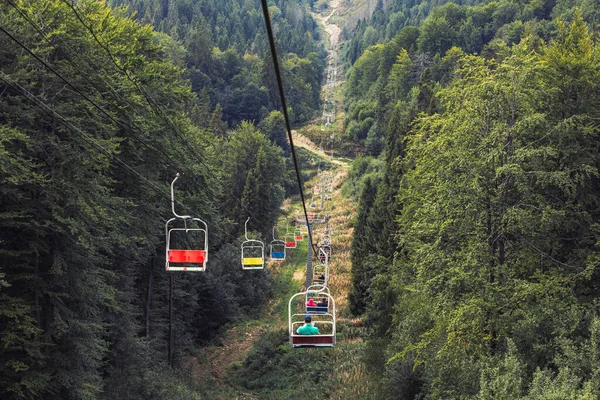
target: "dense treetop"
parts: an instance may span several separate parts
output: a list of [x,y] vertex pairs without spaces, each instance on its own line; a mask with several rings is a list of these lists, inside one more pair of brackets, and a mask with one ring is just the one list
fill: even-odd
[[[221,105],[212,109],[193,92],[179,56],[184,53],[176,40],[136,22],[122,9],[111,9],[97,1],[35,0],[1,4],[0,24],[12,37],[0,32],[0,259],[1,271],[0,295],[0,398],[13,399],[167,398],[166,394],[185,397],[185,385],[176,384],[176,375],[160,374],[167,366],[169,276],[165,272],[164,223],[171,215],[168,185],[178,171],[183,174],[176,186],[178,212],[206,219],[209,226],[209,273],[174,276],[173,340],[176,349],[182,350],[211,339],[223,324],[254,313],[268,296],[271,276],[267,270],[244,276],[239,265],[240,222],[251,216],[251,235],[266,237],[276,220],[290,176],[284,153],[289,151],[281,139],[283,121],[280,112],[270,112],[259,130],[250,121],[227,129]],[[235,50],[216,51],[207,49],[217,63],[241,64],[238,73],[260,82],[262,61],[255,55],[239,56]],[[180,359],[177,352],[170,359],[176,366]],[[246,72],[256,68],[255,76]],[[237,119],[252,119],[242,114]]]
[[[164,1],[134,0],[113,0],[113,4],[127,6],[140,22],[153,25],[158,30],[168,34],[178,42],[169,45],[180,65],[186,67],[185,77],[191,80],[193,91],[198,94],[200,108],[213,108],[219,103],[223,109],[223,118],[232,126],[244,120],[259,122],[280,105],[273,75],[261,7],[259,0],[216,1],[212,0],[192,1],[186,0]],[[270,12],[282,58],[282,64],[293,122],[303,122],[313,117],[320,104],[319,96],[325,57],[316,23],[310,13],[309,4],[304,1],[280,1],[270,1]]]
[[[366,151],[380,159],[366,158],[351,179],[362,191],[353,245],[353,289],[350,299],[353,311],[364,316],[375,334],[370,343],[371,351],[383,355],[376,367],[384,371],[383,396],[486,399],[597,398],[600,392],[596,363],[598,356],[598,245],[599,107],[600,48],[591,29],[597,22],[597,7],[582,1],[582,8],[568,8],[564,2],[549,3],[489,2],[474,7],[449,3],[431,10],[419,27],[407,26],[390,40],[367,48],[357,58],[348,75],[346,133],[364,143]],[[501,18],[511,6],[511,18]],[[551,19],[559,15],[569,20]]]

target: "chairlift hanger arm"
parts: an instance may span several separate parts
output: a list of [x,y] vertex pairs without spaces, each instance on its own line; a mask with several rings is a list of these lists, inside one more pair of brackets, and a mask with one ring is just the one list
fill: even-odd
[[192,217],[188,215],[178,215],[175,210],[174,188],[174,185],[177,179],[178,179],[180,175],[181,174],[177,173],[171,184],[171,199],[172,211],[174,215],[176,218],[185,219],[189,219]]

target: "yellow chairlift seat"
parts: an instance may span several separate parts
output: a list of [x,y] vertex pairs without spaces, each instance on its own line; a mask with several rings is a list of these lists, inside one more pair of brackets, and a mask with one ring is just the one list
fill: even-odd
[[245,236],[246,240],[242,243],[241,248],[241,263],[243,269],[264,269],[264,243],[261,241],[253,239],[249,239],[247,235],[247,223],[250,218],[247,218],[245,225]]
[[245,257],[247,258],[243,258],[242,261],[243,265],[261,265],[261,267],[263,263],[263,259],[258,257]]

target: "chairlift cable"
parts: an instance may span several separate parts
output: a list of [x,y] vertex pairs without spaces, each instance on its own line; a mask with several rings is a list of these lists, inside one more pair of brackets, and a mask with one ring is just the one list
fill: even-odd
[[[309,224],[308,213],[306,207],[304,192],[295,149],[291,130],[291,126],[287,108],[281,73],[276,50],[272,27],[268,9],[267,0],[261,0],[262,9],[267,31],[273,64],[277,81],[280,98],[290,145],[297,179],[302,203],[304,213],[307,225]],[[309,226],[308,232],[309,240],[309,244],[312,244],[312,233]]]
[[[120,128],[122,129],[141,143],[147,148],[152,151],[164,160],[168,156],[159,154],[158,152],[144,141],[133,134],[128,127],[113,117],[110,113],[84,93],[54,68],[36,54],[28,47],[4,28],[5,27],[0,26],[0,30],[39,62],[45,66],[49,71],[55,75],[94,107],[112,121]],[[170,166],[177,166],[169,158]],[[77,72],[81,72],[79,68]]]
[[100,47],[106,51],[116,68],[123,73],[126,77],[136,88],[142,95],[154,110],[158,110],[158,114],[163,116],[164,119],[169,123],[191,152],[201,159],[195,152],[193,148],[189,144],[182,133],[168,116],[164,110],[160,107],[152,97],[134,77],[130,73],[126,68],[120,67],[116,57],[111,51],[107,44],[103,44],[100,39],[102,35],[95,32],[92,26],[85,23],[84,18],[87,19],[87,16],[81,14],[77,10],[75,3],[67,0],[62,0],[73,12],[82,25],[88,30],[94,39],[100,46]]
[[[159,152],[131,131],[130,126],[124,124],[113,117],[103,107],[99,105],[85,94],[54,68],[36,54],[28,47],[0,25],[0,30],[27,52],[51,72],[80,95],[95,108],[101,112],[131,137],[141,143],[145,147],[157,155],[168,165],[178,171],[184,171],[186,170],[172,160],[158,145],[160,152]],[[229,188],[228,191],[232,196],[249,215],[258,220],[243,204],[240,198],[235,195]],[[39,28],[17,9],[17,10],[46,40],[56,48],[43,33]],[[91,83],[88,76],[79,68],[76,67],[69,59],[66,60],[83,76]],[[202,185],[195,179],[195,175],[189,173],[193,180],[199,185],[203,187],[207,187],[207,185]],[[191,149],[191,145],[183,137],[186,146]],[[206,168],[206,164],[199,158],[198,159]],[[11,6],[15,6],[8,0],[7,0]],[[210,192],[214,195],[214,192],[209,188]],[[187,206],[181,205],[191,210]]]
[[[88,30],[94,39],[103,50],[108,54],[114,65],[134,86],[146,100],[150,106],[157,114],[162,116],[168,123],[186,146],[195,157],[205,168],[210,169],[189,143],[185,136],[177,127],[174,123],[160,106],[144,88],[126,68],[120,67],[117,58],[112,52],[107,44],[101,42],[105,41],[101,34],[94,31],[93,26],[85,23],[84,18],[91,22],[86,16],[78,11],[75,3],[68,0],[62,0],[73,12],[82,25]],[[241,207],[253,218],[260,221],[260,219],[255,217],[243,204],[242,200],[238,197],[229,188],[227,193],[231,194],[234,199],[238,201]],[[207,187],[207,185],[199,185],[203,187]],[[211,194],[214,194],[211,189]]]
[[[118,61],[108,45],[103,43],[101,34],[95,32],[92,26],[88,24],[83,20],[88,18],[79,12],[74,2],[72,3],[66,0],[62,0],[73,12],[79,21],[90,33],[96,42],[108,55],[116,69],[126,77],[133,85],[146,101],[150,107],[170,125],[181,141],[195,157],[198,162],[208,170],[210,169],[189,143],[181,131],[177,127],[162,108],[156,102],[152,97],[127,69],[120,66]],[[215,194],[209,185],[199,183],[193,174],[190,173],[196,183],[201,187],[207,188],[214,197]],[[239,198],[232,193],[233,197],[237,200],[241,202]],[[177,171],[185,171],[185,169],[178,167]]]
[[[9,76],[2,71],[0,71],[0,79],[4,81],[5,83],[18,90],[42,110],[72,131],[78,134],[88,143],[95,147],[101,152],[119,163],[123,169],[137,176],[151,187],[158,193],[162,193],[169,198],[171,198],[170,194],[165,191],[125,162],[115,155],[111,153],[95,141],[94,138],[70,122],[64,117],[30,92],[10,78]],[[194,212],[191,208],[178,201],[175,202],[189,211]]]
[[[64,47],[68,49],[71,53],[76,55],[81,61],[101,79],[112,92],[130,107],[133,109],[135,107],[126,99],[105,79],[85,60],[81,56],[77,55],[77,52],[70,47],[68,43],[63,40],[60,36],[55,36],[60,40]],[[37,24],[17,5],[11,0],[6,0],[6,2],[18,12],[20,16],[28,22],[44,39],[49,44],[57,50],[60,50],[60,47],[50,40],[42,28]],[[81,73],[85,80],[98,90],[95,83],[89,79],[89,76],[83,73],[69,58],[65,56],[65,60],[79,72]]]

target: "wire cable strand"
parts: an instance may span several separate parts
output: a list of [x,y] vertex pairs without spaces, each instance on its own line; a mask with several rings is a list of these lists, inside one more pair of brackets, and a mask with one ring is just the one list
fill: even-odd
[[[195,176],[173,160],[158,143],[153,143],[159,150],[152,147],[138,136],[132,134],[131,130],[134,128],[140,131],[144,130],[133,124],[129,124],[122,128],[129,136],[138,141],[164,161],[176,171],[189,175],[200,187],[207,187],[212,196],[216,195],[209,185],[199,183]],[[51,41],[39,26],[33,21],[11,0],[5,0],[52,46],[58,50],[62,50],[59,46]],[[135,114],[143,118],[145,117],[138,111],[136,111],[134,106],[111,86],[91,65],[79,55],[75,55],[107,85],[115,95],[118,98],[128,105]],[[65,55],[65,60],[89,83],[104,97],[102,92],[87,74]],[[128,80],[132,81],[138,91],[144,95],[139,87],[126,72],[116,66],[118,71],[125,74]],[[68,50],[72,53],[76,53],[64,40],[59,37],[59,39]],[[188,149],[192,149],[181,133],[180,137]],[[210,169],[199,156],[196,155],[197,159],[205,168]],[[96,40],[99,45],[108,52],[109,56],[114,60],[112,53],[104,47]],[[31,49],[24,49],[31,54],[33,53]],[[58,76],[64,81],[66,78]],[[18,44],[23,48],[23,43]],[[84,22],[78,17],[78,21]],[[34,56],[37,60],[41,62],[38,58]],[[51,70],[51,72],[56,73],[56,71]],[[148,103],[152,109],[152,104]],[[116,120],[115,124],[120,124]],[[76,92],[83,95],[80,91]],[[92,103],[93,107],[97,105]],[[75,86],[71,83],[71,87]]]
[[[206,168],[210,169],[204,161],[192,147],[186,139],[184,134],[180,131],[172,120],[148,92],[134,75],[126,68],[120,65],[119,61],[111,50],[109,45],[106,40],[102,37],[101,33],[95,31],[88,18],[77,7],[75,3],[68,0],[62,0],[72,11],[78,20],[91,35],[98,45],[107,53],[115,68],[125,76],[134,86],[143,97],[156,114],[162,117],[168,124],[181,140],[198,162]],[[225,189],[232,197],[240,203],[241,208],[243,208],[249,216],[256,220],[261,220],[253,215],[247,207],[243,205],[242,201],[239,197],[235,195],[231,189]],[[194,180],[202,187],[207,187],[211,194],[215,195],[214,191],[206,184],[202,185],[195,178]],[[86,24],[86,20],[91,24]]]
[[[144,176],[128,164],[96,142],[93,137],[74,125],[61,115],[25,88],[13,80],[4,72],[0,70],[0,79],[23,94],[27,98],[43,111],[54,118],[70,130],[81,136],[85,141],[107,156],[113,159],[125,170],[135,175],[145,182],[156,191],[163,194],[171,200],[170,193],[162,189],[153,182]],[[177,204],[196,215],[200,215],[183,203],[176,201]]]
[[[167,121],[174,131],[187,146],[189,150],[193,153],[201,160],[194,150],[185,139],[185,137],[172,120],[166,113],[143,87],[139,82],[139,80],[126,68],[120,65],[119,61],[110,48],[106,40],[102,37],[101,33],[96,32],[88,18],[82,13],[78,9],[74,1],[62,0],[73,12],[82,25],[87,29],[98,44],[109,56],[113,64],[136,88],[146,100],[152,109],[166,121]],[[89,26],[84,20],[84,18],[88,20]]]
[[[22,42],[4,28],[5,27],[0,26],[0,30],[23,49],[52,73],[88,102],[95,108],[97,109],[120,128],[124,130],[129,135],[141,143],[145,147],[159,156],[162,160],[167,162],[172,167],[177,166],[166,154],[162,154],[148,144],[134,133],[133,133],[129,127],[116,119],[103,107],[93,100],[59,72],[57,70],[36,54]],[[82,72],[79,69],[78,72]]]
[[273,63],[278,85],[278,89],[282,106],[287,131],[297,179],[305,218],[308,229],[309,241],[309,245],[313,246],[312,231],[309,225],[308,211],[307,211],[302,181],[300,173],[292,135],[291,128],[281,74],[275,44],[271,21],[269,14],[267,0],[261,0],[262,9],[266,26]]
[[[147,148],[158,156],[164,162],[176,170],[188,175],[201,187],[208,187],[209,191],[214,195],[214,191],[207,185],[200,184],[193,174],[184,172],[187,168],[183,168],[169,157],[161,148],[159,152],[132,132],[129,126],[125,125],[111,116],[108,112],[80,90],[70,81],[36,54],[32,50],[0,25],[0,30],[16,43],[51,72],[102,113],[106,116],[131,137],[143,144]],[[254,219],[260,221],[243,203],[240,198],[235,195],[231,189],[225,189],[234,199],[238,201],[241,207],[250,216]],[[36,25],[8,0],[10,5],[14,7],[24,19],[26,19],[34,28],[41,35],[54,47],[56,47],[43,33]],[[146,91],[141,88],[126,71],[121,70],[143,95],[147,96]],[[180,131],[176,131],[188,149],[192,147]],[[90,78],[67,59],[76,69],[83,76],[90,82]],[[194,154],[196,158],[207,169],[206,163],[196,154]],[[97,40],[97,41],[108,53],[114,61],[112,53]],[[149,105],[154,108],[150,100],[147,100]],[[169,120],[170,124],[175,128],[173,122]],[[162,115],[167,115],[163,111]],[[82,23],[84,22],[79,18]]]

